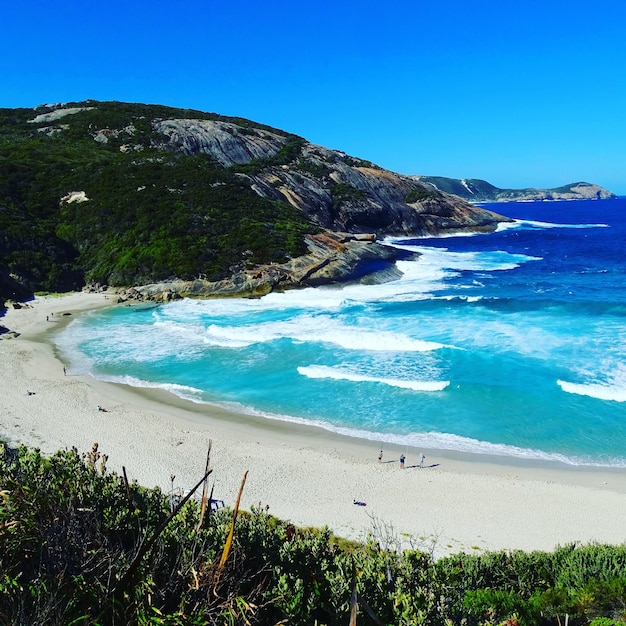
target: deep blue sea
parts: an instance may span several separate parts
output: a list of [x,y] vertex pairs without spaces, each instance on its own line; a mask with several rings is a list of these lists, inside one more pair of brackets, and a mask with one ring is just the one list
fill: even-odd
[[268,418],[313,423],[328,429],[381,442],[533,459],[556,460],[574,465],[626,466],[626,197],[615,200],[493,204],[484,206],[517,220],[492,234],[391,240],[387,243],[422,253],[418,260],[397,262],[403,278],[383,284],[317,288],[269,295],[261,299],[185,300],[147,310],[122,306],[87,314],[75,320],[55,339],[71,371],[142,387],[162,387],[194,402],[225,405]]

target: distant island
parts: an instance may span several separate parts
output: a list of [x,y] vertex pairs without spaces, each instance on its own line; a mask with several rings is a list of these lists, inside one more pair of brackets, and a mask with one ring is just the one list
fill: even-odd
[[614,193],[596,184],[585,182],[577,182],[550,189],[527,188],[519,189],[505,189],[499,188],[484,180],[478,179],[459,179],[436,176],[413,176],[414,179],[428,186],[430,189],[455,195],[471,202],[495,202],[526,201],[563,200],[590,199],[613,199],[617,197]]

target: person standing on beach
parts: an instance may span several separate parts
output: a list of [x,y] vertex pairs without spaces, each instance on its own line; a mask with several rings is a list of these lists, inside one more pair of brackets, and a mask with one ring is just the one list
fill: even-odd
[[381,450],[378,457],[378,462],[381,463],[383,458],[383,451]]
[[422,468],[424,467],[424,461],[426,457],[421,453],[420,452],[419,467]]
[[405,458],[406,458],[404,454],[403,453],[400,457],[400,468],[403,469],[405,468]]

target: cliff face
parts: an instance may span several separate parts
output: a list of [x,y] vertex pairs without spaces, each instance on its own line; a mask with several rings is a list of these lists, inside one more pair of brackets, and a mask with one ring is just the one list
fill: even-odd
[[287,141],[285,137],[272,132],[258,129],[253,130],[245,129],[235,124],[211,120],[179,119],[171,120],[155,120],[153,124],[154,130],[163,136],[162,140],[153,142],[156,147],[182,152],[189,155],[207,154],[211,156],[216,162],[225,167],[237,164],[244,164],[256,159],[266,159],[275,156]]
[[597,199],[607,199],[616,198],[615,194],[598,185],[585,182],[573,183],[556,188],[546,189],[527,188],[523,189],[501,189],[483,180],[477,179],[455,179],[443,177],[425,176],[414,176],[413,178],[425,184],[431,189],[453,194],[471,202],[539,201],[550,200]]
[[[156,121],[155,129],[162,137],[154,143],[157,148],[182,152],[189,155],[206,154],[223,166],[245,165],[255,161],[261,165],[249,173],[243,171],[238,174],[259,196],[288,203],[300,210],[315,224],[334,231],[357,232],[371,232],[381,235],[405,235],[436,234],[443,231],[494,230],[499,222],[509,220],[494,213],[477,208],[460,199],[425,186],[411,177],[394,173],[348,155],[300,140],[288,147],[289,137],[266,130],[243,128],[236,124],[218,121],[175,119]],[[288,163],[274,164],[273,160],[291,147],[294,156]]]

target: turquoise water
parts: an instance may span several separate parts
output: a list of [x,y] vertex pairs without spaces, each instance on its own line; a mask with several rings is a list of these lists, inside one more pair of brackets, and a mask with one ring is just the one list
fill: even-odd
[[391,241],[387,243],[422,252],[418,260],[397,262],[403,278],[383,285],[355,285],[309,289],[269,295],[259,300],[237,299],[201,301],[185,300],[147,310],[119,307],[79,317],[56,340],[72,371],[133,385],[162,387],[195,402],[227,405],[268,418],[314,423],[337,432],[399,444],[592,465],[626,466],[626,263],[623,246],[626,236],[626,199],[613,200],[489,205],[493,209],[518,220],[494,234]]

